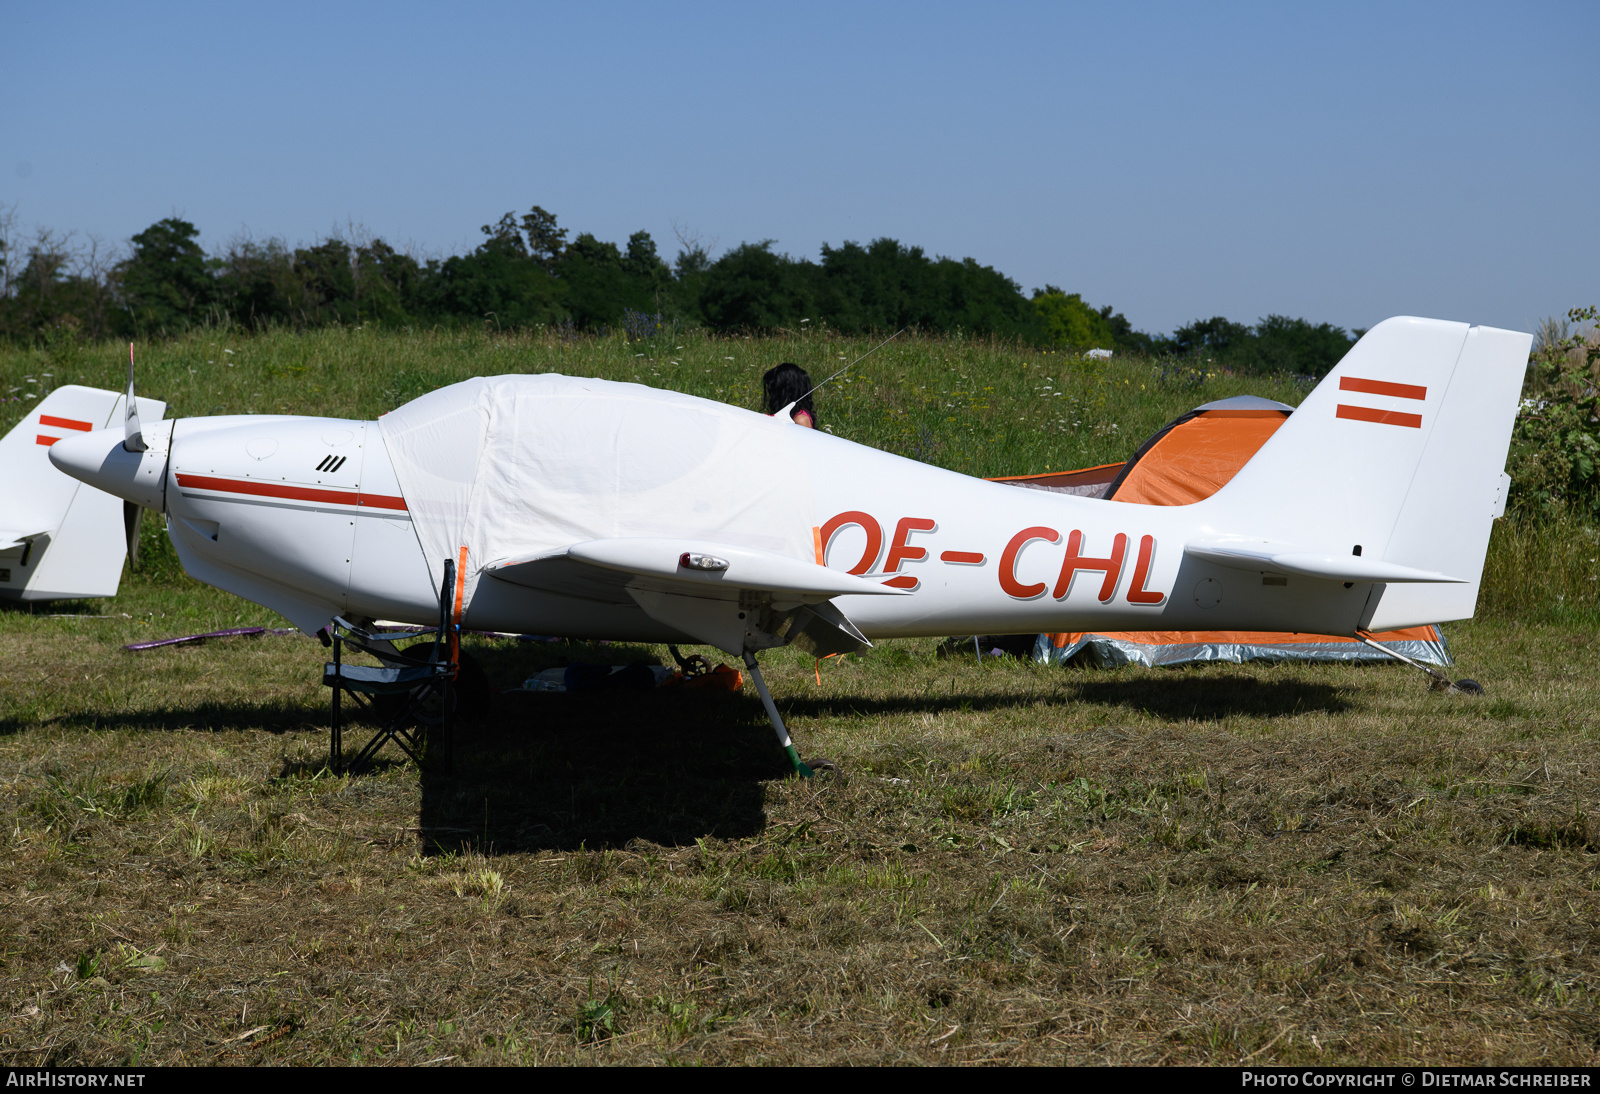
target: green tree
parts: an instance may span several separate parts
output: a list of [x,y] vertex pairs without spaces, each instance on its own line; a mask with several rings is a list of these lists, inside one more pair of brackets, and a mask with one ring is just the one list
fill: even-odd
[[[1084,349],[1097,348],[1110,349],[1118,345],[1117,333],[1107,315],[1096,311],[1083,301],[1079,293],[1067,293],[1052,284],[1041,290],[1035,290],[1032,299],[1033,308],[1039,319],[1044,339],[1052,345]],[[1103,310],[1109,314],[1109,307]]]
[[529,213],[521,218],[522,229],[525,234],[528,255],[548,273],[554,275],[556,271],[556,266],[565,251],[567,230],[558,228],[556,216],[538,206],[533,206]]
[[974,333],[1024,337],[1035,342],[1040,336],[1039,322],[1016,284],[1002,274],[969,258],[960,261],[944,257],[931,260],[920,247],[906,246],[890,238],[878,238],[866,246],[847,241],[836,248],[824,245],[817,286],[821,317],[839,329],[854,332],[912,327],[936,332],[960,328]]
[[700,275],[699,309],[708,324],[719,331],[754,330],[796,324],[802,318],[816,315],[813,264],[774,252],[772,239],[756,243],[746,243],[725,253]]
[[413,256],[398,252],[380,238],[357,247],[354,256],[354,271],[357,315],[361,320],[397,323],[406,321],[419,295],[423,269]]
[[942,256],[934,262],[934,299],[925,311],[927,318],[919,324],[930,330],[960,329],[968,332],[1019,338],[1036,343],[1042,338],[1037,316],[1019,285],[992,267],[982,265],[970,257],[959,261]]
[[595,329],[612,324],[621,316],[624,308],[632,303],[631,287],[621,251],[614,243],[601,241],[589,233],[580,233],[565,250],[557,266],[557,274],[563,283],[567,310],[574,323],[582,329]]
[[[1511,508],[1532,515],[1554,515],[1566,510],[1592,517],[1600,515],[1600,404],[1600,329],[1568,334],[1558,339],[1546,339],[1530,360],[1525,399],[1514,426],[1507,470],[1512,479]],[[1569,311],[1571,325],[1593,324],[1600,316],[1600,308],[1591,307]]]
[[1197,321],[1175,331],[1170,339],[1158,341],[1155,348],[1162,351],[1195,356],[1234,370],[1263,374],[1288,372],[1319,377],[1327,374],[1353,345],[1354,338],[1342,329],[1327,323],[1313,325],[1304,319],[1270,315],[1251,327],[1219,317]]
[[1304,319],[1270,315],[1258,323],[1254,329],[1254,340],[1247,366],[1252,371],[1263,373],[1296,373],[1320,377],[1326,375],[1350,349],[1354,341],[1344,330],[1325,323],[1313,325]]
[[223,252],[207,261],[214,280],[215,301],[218,307],[235,321],[253,329],[263,329],[275,323],[305,324],[310,322],[309,310],[314,310],[302,278],[295,270],[295,254],[281,239],[255,240],[241,236],[231,241]]
[[[416,309],[428,317],[449,322],[483,322],[506,328],[529,327],[557,323],[566,316],[563,284],[548,271],[540,255],[531,255],[520,224],[513,213],[506,213],[497,224],[482,226],[486,239],[472,254],[452,257],[417,272]],[[554,218],[536,207],[533,213],[547,216],[545,247],[551,237],[565,234],[554,229]]]
[[119,268],[121,293],[131,325],[136,333],[171,333],[182,329],[200,319],[215,297],[213,281],[207,269],[206,256],[197,242],[198,230],[191,222],[168,217],[132,237],[133,253]]
[[681,246],[671,269],[669,304],[668,310],[678,319],[696,324],[707,322],[700,304],[707,272],[713,263],[710,248],[696,238],[680,238]]
[[662,310],[662,301],[671,296],[671,271],[659,257],[653,240],[647,232],[639,231],[630,236],[625,254],[616,244],[600,240],[589,233],[581,233],[563,251],[555,267],[565,293],[564,299],[570,317],[579,328],[594,330],[621,322],[626,309],[652,314]]
[[1099,309],[1098,313],[1111,329],[1117,348],[1126,351],[1147,355],[1157,352],[1158,339],[1148,333],[1134,330],[1129,320],[1121,312],[1114,312],[1112,305],[1105,305]]
[[1198,320],[1176,330],[1168,344],[1171,350],[1182,355],[1204,355],[1216,360],[1222,360],[1243,348],[1252,336],[1251,328],[1218,316],[1205,320]]
[[56,322],[69,308],[70,291],[67,274],[70,257],[63,243],[47,231],[41,231],[34,243],[27,248],[25,265],[9,279],[5,311],[6,333],[20,340],[31,341]]
[[305,321],[314,326],[354,323],[357,315],[356,288],[352,249],[343,239],[330,238],[310,248],[296,249],[294,256],[294,270],[305,288],[304,307]]
[[919,247],[904,247],[897,241],[887,237],[874,240],[865,247],[847,240],[836,248],[823,244],[821,268],[823,291],[820,307],[829,325],[850,333],[881,330],[892,331],[908,326],[931,327],[941,326],[943,318],[931,313],[942,304],[941,284],[933,263]]
[[660,257],[655,243],[648,232],[641,230],[630,235],[623,263],[624,270],[636,290],[653,299],[659,300],[663,293],[669,293],[673,278],[671,270]]
[[528,249],[514,213],[507,211],[496,225],[483,225],[480,230],[488,239],[478,248],[479,252],[491,251],[513,258],[528,258]]
[[76,346],[82,338],[100,339],[112,332],[116,317],[110,283],[110,272],[98,243],[91,239],[87,245],[73,246],[70,236],[63,237],[47,229],[39,229],[32,242],[20,251],[24,263],[17,269],[15,243],[5,242],[3,257],[9,266],[0,282],[0,333],[23,342],[43,341],[53,354],[63,346]]

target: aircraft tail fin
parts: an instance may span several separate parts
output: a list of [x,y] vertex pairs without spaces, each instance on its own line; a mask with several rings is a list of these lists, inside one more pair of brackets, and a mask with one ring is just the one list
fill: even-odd
[[[1509,480],[1503,472],[1532,336],[1525,333],[1401,316],[1370,329],[1224,489],[1202,504],[1217,514],[1212,526],[1252,530],[1248,536],[1230,537],[1248,555],[1251,543],[1271,545],[1266,553],[1288,549],[1363,559],[1345,578],[1370,570],[1375,585],[1361,625],[1373,631],[1472,616],[1493,519],[1502,513]],[[1221,540],[1207,542],[1207,550],[1226,546]],[[1383,578],[1384,566],[1403,576]]]
[[[49,448],[59,439],[119,424],[126,404],[124,393],[66,384],[47,395],[0,442],[0,470],[4,483],[4,531],[0,531],[0,598],[42,600],[114,595],[120,580],[128,527],[121,500],[85,485],[57,470],[48,459]],[[163,401],[139,398],[139,415],[156,421],[166,412]]]

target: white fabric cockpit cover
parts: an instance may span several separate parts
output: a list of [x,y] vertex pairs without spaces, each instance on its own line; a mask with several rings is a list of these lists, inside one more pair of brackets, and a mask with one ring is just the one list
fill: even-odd
[[814,501],[809,476],[791,431],[804,427],[728,405],[635,384],[545,374],[477,378],[434,391],[380,418],[382,436],[436,586],[442,579],[442,562],[468,548],[463,605],[470,606],[478,577],[487,565],[561,551],[584,540],[631,537],[679,537],[754,547],[814,562]]

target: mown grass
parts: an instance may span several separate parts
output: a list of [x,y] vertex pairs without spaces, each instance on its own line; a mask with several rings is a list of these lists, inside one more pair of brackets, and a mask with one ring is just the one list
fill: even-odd
[[[932,641],[898,643],[821,668],[788,650],[767,657],[769,678],[807,753],[835,760],[840,776],[790,780],[753,695],[504,695],[492,720],[465,732],[457,774],[427,778],[398,763],[356,779],[327,776],[319,646],[297,635],[130,654],[116,644],[142,630],[127,619],[92,637],[35,619],[30,672],[0,687],[0,907],[4,907],[0,1057],[12,1063],[549,1062],[1585,1063],[1594,1060],[1596,959],[1595,639],[1585,630],[1475,623],[1451,630],[1458,656],[1490,689],[1483,700],[1436,693],[1406,669],[1282,666],[1103,672],[936,657]],[[499,686],[563,657],[621,659],[663,652],[483,642],[475,650]]]
[[[1504,525],[1497,529],[1484,619],[1447,628],[1462,673],[1485,682],[1486,697],[1440,694],[1404,667],[1232,666],[1107,672],[938,656],[934,641],[901,641],[819,666],[791,650],[764,655],[768,678],[805,754],[835,760],[838,776],[791,780],[754,695],[502,695],[490,720],[464,730],[457,773],[443,779],[394,762],[358,779],[328,776],[321,647],[302,636],[269,636],[129,654],[121,645],[143,638],[278,621],[268,612],[188,581],[148,531],[144,566],[113,600],[0,612],[0,1059],[13,1064],[350,1063],[1594,1063],[1600,830],[1594,820],[1597,644],[1584,529]],[[1090,366],[956,339],[885,346],[821,404],[824,424],[882,445],[927,443],[933,462],[995,474],[1120,460],[1152,428],[1199,401],[1248,388],[1225,376],[1174,389],[1143,362]],[[258,410],[363,414],[466,372],[555,367],[660,383],[753,405],[760,369],[787,358],[813,370],[870,345],[802,334],[783,341],[674,339],[673,358],[617,343],[347,331],[231,342]],[[481,641],[472,647],[498,688],[562,660],[661,659],[662,649]],[[205,335],[149,350],[152,392],[203,413],[206,382],[194,356],[211,348]],[[1071,398],[1104,412],[1062,432],[1039,428]],[[117,384],[115,359],[99,372],[78,381]],[[12,354],[5,375],[40,363]]]

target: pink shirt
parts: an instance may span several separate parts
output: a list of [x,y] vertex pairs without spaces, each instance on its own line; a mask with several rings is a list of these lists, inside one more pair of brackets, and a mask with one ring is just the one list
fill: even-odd
[[[814,420],[809,412],[801,408],[797,408],[792,415],[792,419],[795,423],[803,426],[807,428],[815,428]],[[766,416],[775,416],[773,413]]]

